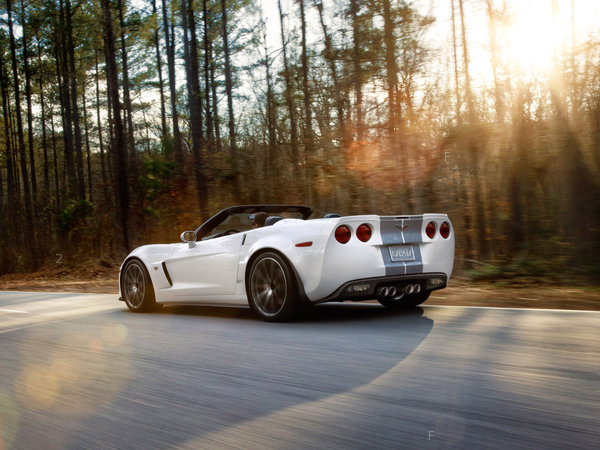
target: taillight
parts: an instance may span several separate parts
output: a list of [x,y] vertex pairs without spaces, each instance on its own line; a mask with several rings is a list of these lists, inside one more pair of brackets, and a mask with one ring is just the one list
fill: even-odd
[[367,224],[362,224],[357,228],[356,233],[357,237],[360,241],[365,242],[369,241],[372,235],[372,231],[370,226]]
[[338,242],[342,244],[346,243],[350,240],[351,236],[351,231],[349,227],[344,225],[340,225],[335,231],[335,237]]
[[436,231],[436,224],[433,222],[429,222],[426,227],[425,232],[426,230],[426,235],[431,239],[433,239],[435,237]]
[[450,226],[448,222],[443,222],[441,226],[440,227],[440,235],[445,239],[447,239],[449,237],[450,233]]

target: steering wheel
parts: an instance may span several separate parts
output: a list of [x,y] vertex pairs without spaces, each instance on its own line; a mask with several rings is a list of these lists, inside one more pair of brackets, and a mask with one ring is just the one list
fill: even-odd
[[227,236],[233,234],[239,233],[240,231],[236,229],[228,229],[222,233],[222,236]]

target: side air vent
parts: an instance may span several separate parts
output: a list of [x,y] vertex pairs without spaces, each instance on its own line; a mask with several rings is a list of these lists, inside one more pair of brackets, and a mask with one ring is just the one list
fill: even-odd
[[165,262],[163,260],[162,265],[162,267],[168,282],[171,287],[173,286],[172,280],[166,266]]

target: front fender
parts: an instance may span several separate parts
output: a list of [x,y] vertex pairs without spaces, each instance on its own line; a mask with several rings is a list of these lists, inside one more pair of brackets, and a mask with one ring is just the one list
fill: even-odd
[[122,297],[121,288],[121,272],[126,263],[133,258],[139,259],[145,266],[151,279],[158,301],[159,290],[170,286],[161,267],[162,262],[169,258],[177,244],[153,244],[141,246],[135,249],[124,259],[119,270],[119,296]]

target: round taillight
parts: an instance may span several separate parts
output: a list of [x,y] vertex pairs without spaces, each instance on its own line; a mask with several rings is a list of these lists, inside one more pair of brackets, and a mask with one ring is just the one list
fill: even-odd
[[362,224],[357,228],[356,233],[357,237],[360,241],[365,242],[369,241],[372,235],[372,231],[370,226],[367,224]]
[[338,242],[342,244],[346,243],[350,240],[351,236],[351,231],[349,227],[344,225],[340,225],[335,231],[335,237]]
[[445,239],[447,239],[449,237],[450,233],[450,226],[448,222],[443,222],[441,226],[440,227],[440,235]]
[[427,225],[425,230],[427,235],[430,239],[433,239],[435,237],[436,231],[436,224],[433,222],[429,222]]

